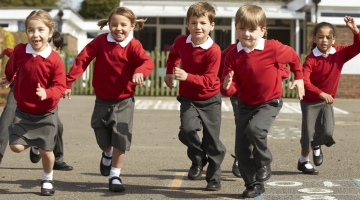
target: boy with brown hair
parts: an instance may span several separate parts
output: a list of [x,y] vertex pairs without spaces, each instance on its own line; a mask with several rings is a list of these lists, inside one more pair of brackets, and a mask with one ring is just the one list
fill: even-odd
[[271,175],[270,163],[272,162],[272,155],[267,145],[267,135],[272,125],[282,106],[283,102],[281,97],[282,93],[282,74],[278,64],[290,64],[290,70],[294,73],[295,79],[290,89],[296,87],[298,91],[298,96],[301,100],[304,95],[304,88],[302,68],[299,58],[294,49],[275,40],[266,40],[262,38],[266,30],[266,18],[265,13],[261,7],[253,4],[245,4],[239,8],[235,16],[235,24],[237,32],[237,38],[240,42],[226,55],[222,81],[222,86],[221,91],[224,96],[232,96],[237,90],[238,102],[239,116],[236,126],[236,155],[238,159],[239,169],[242,177],[245,183],[246,189],[242,195],[243,197],[252,198],[260,195],[265,192],[263,182],[269,179]]
[[[206,172],[207,190],[221,190],[221,170],[220,166],[225,156],[226,149],[219,138],[220,134],[221,116],[221,106],[220,81],[217,75],[219,69],[221,53],[220,47],[209,37],[209,32],[214,29],[214,19],[216,12],[215,7],[206,2],[199,2],[190,6],[187,12],[187,25],[190,35],[181,35],[176,38],[170,49],[170,53],[166,64],[167,70],[165,80],[168,87],[173,88],[173,79],[178,80],[180,85],[178,100],[181,104],[180,109],[180,118],[181,124],[179,134],[179,140],[188,147],[187,154],[192,163],[191,167],[188,174],[188,178],[192,180],[197,179],[201,176],[203,169],[207,161],[209,164]],[[202,141],[196,132],[203,129],[203,136]],[[181,62],[181,69],[176,67]]]

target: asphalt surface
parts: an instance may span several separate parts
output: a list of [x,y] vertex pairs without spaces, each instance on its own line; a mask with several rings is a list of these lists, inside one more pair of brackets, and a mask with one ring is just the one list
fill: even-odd
[[[56,192],[52,199],[241,199],[241,195],[245,187],[241,178],[237,178],[230,172],[234,160],[231,156],[234,151],[235,126],[233,114],[231,109],[223,109],[221,133],[221,139],[227,148],[226,156],[222,166],[222,187],[221,191],[211,192],[205,190],[206,184],[205,177],[193,181],[187,179],[187,172],[191,164],[186,154],[186,149],[177,138],[178,128],[180,124],[178,106],[162,108],[161,102],[173,102],[176,106],[175,97],[136,97],[136,102],[160,102],[152,106],[145,107],[137,106],[135,110],[132,145],[130,151],[126,153],[125,161],[121,170],[121,178],[127,190],[122,193],[113,193],[108,190],[108,178],[100,175],[99,166],[101,155],[101,151],[97,145],[93,131],[90,126],[90,120],[94,105],[95,96],[73,96],[71,100],[62,99],[59,105],[59,116],[64,125],[65,162],[73,166],[74,171],[54,171],[54,177]],[[336,123],[334,137],[337,143],[330,148],[323,147],[324,159],[323,165],[315,168],[320,171],[319,175],[305,175],[297,171],[297,163],[300,153],[300,137],[301,115],[298,111],[298,99],[283,99],[288,106],[279,114],[268,137],[268,145],[273,154],[272,176],[265,184],[266,193],[254,199],[360,199],[360,162],[359,158],[360,140],[360,100],[348,99],[337,99],[333,105],[337,108],[335,116]],[[14,153],[8,148],[0,166],[0,199],[25,199],[29,200],[47,198],[40,196],[40,187],[42,163],[32,164],[29,159],[29,149],[19,154]],[[227,108],[231,105],[228,98],[222,98]]]

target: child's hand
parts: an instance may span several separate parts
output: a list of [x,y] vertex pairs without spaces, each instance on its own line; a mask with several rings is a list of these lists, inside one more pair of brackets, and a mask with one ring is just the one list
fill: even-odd
[[10,81],[9,83],[5,77],[1,77],[0,82],[0,84],[5,86],[5,88],[8,88],[11,83]]
[[172,74],[166,74],[165,78],[165,82],[168,87],[172,89],[173,87],[174,89],[173,80],[174,75]]
[[177,80],[185,81],[187,79],[188,75],[185,71],[177,67],[175,67],[174,73],[175,77],[173,77]]
[[234,73],[234,71],[231,71],[225,78],[223,84],[223,88],[224,90],[228,90],[230,88],[232,81]]
[[332,104],[334,101],[333,97],[330,95],[326,93],[323,92],[318,96],[328,104]]
[[347,27],[354,33],[352,34],[356,34],[360,32],[359,31],[358,27],[357,27],[354,19],[352,18],[354,17],[349,16],[345,16],[344,19],[345,22]]
[[143,82],[143,74],[141,73],[137,73],[133,75],[132,79],[132,83],[135,85],[137,85],[142,86]]
[[46,98],[46,93],[45,89],[41,87],[40,83],[38,83],[36,91],[36,94],[42,99],[40,100],[45,100]]
[[63,95],[64,100],[67,95],[69,100],[71,99],[71,89],[66,89]]
[[297,88],[298,96],[299,100],[302,100],[303,98],[303,96],[305,96],[304,84],[303,79],[298,79],[300,80],[294,80],[294,81],[290,87],[290,89],[294,89],[295,87]]

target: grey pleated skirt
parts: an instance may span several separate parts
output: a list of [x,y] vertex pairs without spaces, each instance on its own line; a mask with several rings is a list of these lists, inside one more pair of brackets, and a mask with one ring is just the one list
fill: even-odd
[[58,115],[58,108],[51,111],[44,114],[34,115],[25,113],[18,109],[16,111],[15,117],[13,122],[9,128],[9,144],[18,144],[30,146],[35,146],[48,151],[52,151],[54,148],[58,130],[58,122],[60,121]]

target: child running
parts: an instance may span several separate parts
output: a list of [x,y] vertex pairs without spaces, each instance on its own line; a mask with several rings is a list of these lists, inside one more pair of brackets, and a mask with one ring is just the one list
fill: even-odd
[[[235,44],[230,44],[226,49],[222,51],[221,56],[221,61],[218,76],[221,80],[221,78],[224,66],[225,58],[227,54],[232,48],[236,47],[239,40],[237,39]],[[236,92],[231,96],[230,97],[230,101],[232,105],[234,116],[235,122],[235,126],[238,120],[239,111],[238,106],[238,101],[237,92]],[[232,167],[232,171],[233,175],[237,177],[241,177],[241,176],[238,165],[238,161],[235,155],[231,154],[231,155],[234,159],[234,161]],[[285,79],[289,77],[290,73],[289,67],[288,69],[286,66],[286,65],[278,63],[279,65],[279,71],[280,69],[282,79]]]
[[[203,168],[208,161],[208,167],[206,172],[207,190],[221,190],[221,164],[225,155],[226,149],[220,140],[221,107],[220,81],[217,75],[219,68],[221,56],[221,51],[219,46],[215,44],[208,34],[214,29],[214,19],[216,12],[214,6],[206,2],[198,2],[189,7],[187,13],[187,25],[190,35],[181,35],[176,38],[173,44],[170,48],[170,53],[166,64],[167,68],[165,81],[168,87],[173,88],[173,79],[179,80],[179,95],[176,99],[181,103],[180,110],[180,118],[181,124],[179,134],[179,139],[183,144],[187,146],[187,154],[192,163],[187,177],[191,180],[200,178],[202,174]],[[197,133],[203,128],[203,137],[201,141]],[[181,69],[176,66],[181,62]]]
[[82,75],[92,60],[96,58],[94,65],[93,82],[94,91],[96,96],[95,105],[91,120],[91,126],[94,130],[97,142],[102,151],[102,156],[100,162],[100,173],[104,176],[109,176],[109,190],[115,192],[121,192],[126,189],[120,178],[120,174],[125,155],[125,151],[129,151],[132,139],[132,133],[134,106],[135,102],[134,96],[136,84],[142,86],[144,78],[150,74],[154,67],[154,63],[151,58],[142,47],[141,43],[132,36],[131,31],[142,29],[146,20],[136,18],[134,14],[130,9],[123,7],[117,7],[110,12],[108,19],[99,20],[98,25],[101,30],[104,26],[109,25],[110,33],[101,34],[84,47],[84,48],[76,58],[70,71],[67,75],[67,88],[65,94],[70,100],[71,87],[76,78]]
[[335,30],[332,24],[325,22],[321,22],[315,26],[313,34],[313,47],[312,51],[306,58],[303,67],[305,90],[306,95],[301,102],[300,100],[302,112],[301,150],[300,157],[298,163],[298,170],[305,174],[318,174],[319,172],[311,165],[309,155],[311,148],[313,152],[313,161],[316,166],[320,166],[323,162],[323,153],[321,147],[323,145],[329,147],[336,143],[333,138],[334,127],[335,126],[333,104],[336,94],[342,69],[345,63],[360,53],[360,35],[354,19],[350,16],[345,16],[344,20],[347,26],[353,34],[353,44],[344,46],[334,46],[336,37]]
[[[9,130],[8,128],[11,124],[14,118],[16,110],[16,101],[14,98],[13,89],[14,81],[9,84],[5,78],[1,78],[1,84],[5,84],[6,88],[10,87],[10,90],[7,96],[6,104],[1,115],[0,122],[0,165],[4,154],[5,150],[9,141]],[[55,158],[53,169],[55,170],[70,171],[74,168],[63,161],[64,150],[62,137],[63,133],[63,125],[60,120],[58,123],[58,137],[56,137],[56,141],[55,146],[53,151]],[[57,51],[61,49],[63,42],[62,36],[58,31],[54,31],[51,38],[50,44],[53,50]],[[30,152],[30,161],[33,163],[38,163],[41,158],[39,151],[37,147],[32,147],[29,152]],[[13,51],[13,48],[5,48],[0,55],[0,60],[5,55],[10,57]]]
[[267,134],[270,130],[272,125],[282,106],[283,102],[281,97],[282,93],[282,73],[279,69],[279,64],[290,64],[290,70],[295,74],[295,79],[291,88],[297,87],[300,100],[304,95],[303,75],[300,60],[294,49],[275,40],[267,40],[263,39],[266,29],[266,18],[264,10],[259,6],[252,4],[245,4],[239,8],[235,16],[235,24],[237,32],[237,39],[240,41],[237,46],[229,51],[225,59],[221,91],[224,96],[231,96],[237,92],[239,114],[236,126],[236,135],[235,152],[238,159],[239,169],[242,177],[245,183],[246,190],[242,193],[242,197],[251,198],[261,195],[265,190],[263,182],[269,179],[271,175],[271,170],[270,165],[272,161],[272,155],[267,145]]
[[9,143],[12,151],[19,153],[30,147],[34,146],[38,147],[42,160],[43,168],[41,186],[41,194],[47,196],[53,195],[55,191],[54,187],[53,176],[54,155],[53,151],[59,127],[58,108],[58,103],[66,88],[65,68],[62,60],[58,54],[54,51],[48,43],[54,31],[54,23],[50,15],[43,10],[32,11],[25,21],[25,28],[29,43],[16,45],[12,54],[7,64],[5,72],[7,81],[12,82],[16,76],[16,80],[13,87],[14,96],[17,103],[17,107],[14,120],[9,129]]

